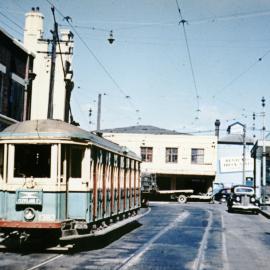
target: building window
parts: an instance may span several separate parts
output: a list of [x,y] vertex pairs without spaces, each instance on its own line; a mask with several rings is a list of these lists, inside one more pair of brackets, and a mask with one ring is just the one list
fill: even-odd
[[166,163],[177,163],[178,159],[178,148],[166,148]]
[[0,181],[3,180],[3,171],[4,157],[4,145],[0,145]]
[[23,113],[24,107],[23,109],[24,101],[24,85],[22,85],[19,83],[13,80],[12,79],[12,84],[9,99],[9,111],[8,116],[19,121],[23,120]]
[[191,163],[196,164],[204,164],[204,149],[200,149],[194,148],[192,149],[191,158]]
[[143,162],[152,162],[153,156],[153,147],[141,147],[141,158]]
[[0,98],[1,96],[0,101],[0,113],[2,113],[2,109],[3,103],[2,105],[4,93],[3,90],[3,76],[1,70],[0,72]]

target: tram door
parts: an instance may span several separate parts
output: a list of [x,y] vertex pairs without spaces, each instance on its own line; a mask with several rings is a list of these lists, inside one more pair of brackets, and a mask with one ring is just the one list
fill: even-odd
[[87,210],[89,205],[87,193],[90,175],[90,150],[84,146],[76,145],[70,145],[66,147],[65,152],[67,165],[66,168],[67,177],[66,204],[66,218],[76,218],[85,219],[87,214]]

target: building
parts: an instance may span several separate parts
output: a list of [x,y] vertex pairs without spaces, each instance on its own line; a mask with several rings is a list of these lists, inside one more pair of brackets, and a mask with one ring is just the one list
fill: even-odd
[[[254,161],[254,180],[256,189],[256,193],[257,197],[262,197],[260,196],[264,193],[263,189],[265,186],[265,196],[268,197],[268,202],[269,204],[270,196],[270,134],[268,134],[265,138],[265,140],[258,140],[255,144],[251,151],[251,154]],[[264,160],[263,149],[265,146],[265,162]]]
[[13,123],[24,120],[29,119],[30,115],[31,91],[33,75],[33,66],[34,54],[25,48],[22,44],[7,33],[4,29],[0,28],[0,104],[0,130]]
[[[243,128],[242,124],[237,122],[234,124],[232,129],[229,128],[227,131],[228,132],[225,136],[219,137],[219,128],[220,122],[215,122],[216,130],[216,136],[218,137],[217,154],[217,172],[215,182],[218,183],[222,183],[226,187],[230,187],[234,185],[240,184],[244,184],[253,185],[254,171],[253,160],[251,157],[251,150],[254,144],[253,139],[249,137],[244,137],[243,132]],[[243,167],[243,154],[245,150],[245,167]]]
[[195,136],[150,126],[135,126],[131,127],[111,129],[102,131],[104,137],[121,145],[124,145],[133,151],[142,158],[141,173],[155,174],[158,186],[161,190],[170,189],[193,189],[195,193],[202,192],[207,192],[211,189],[216,173],[216,150],[217,140],[215,136]]
[[[72,91],[74,85],[72,80],[73,74],[71,67],[73,51],[73,35],[71,31],[67,30],[60,30],[59,37],[59,42],[56,42],[56,52],[55,61],[52,55],[52,49],[51,48],[53,41],[44,37],[44,17],[37,6],[25,15],[24,46],[29,50],[35,53],[36,57],[35,59],[34,72],[36,75],[33,85],[31,103],[31,120],[36,119],[48,119],[48,109],[49,98],[52,100],[52,114],[49,118],[58,119],[68,122],[69,116],[71,91]],[[52,72],[52,62],[55,63],[55,72]],[[51,96],[49,95],[51,87],[52,85],[54,90]]]

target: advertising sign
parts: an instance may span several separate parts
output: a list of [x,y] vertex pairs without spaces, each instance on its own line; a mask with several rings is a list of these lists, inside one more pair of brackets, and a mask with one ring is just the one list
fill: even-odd
[[[241,172],[243,169],[243,164],[242,157],[222,157],[224,158],[220,158],[220,172],[226,173],[227,172]],[[253,159],[251,158],[246,158],[245,166],[245,170],[248,171],[252,171],[253,169]]]

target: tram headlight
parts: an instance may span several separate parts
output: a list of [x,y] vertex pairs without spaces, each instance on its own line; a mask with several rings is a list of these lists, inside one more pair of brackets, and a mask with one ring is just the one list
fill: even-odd
[[24,211],[24,219],[27,221],[32,221],[35,217],[35,213],[34,209],[30,208],[26,208]]
[[252,196],[250,200],[253,204],[255,202],[255,198],[253,197]]
[[234,199],[238,202],[240,202],[240,197],[238,196]]

